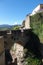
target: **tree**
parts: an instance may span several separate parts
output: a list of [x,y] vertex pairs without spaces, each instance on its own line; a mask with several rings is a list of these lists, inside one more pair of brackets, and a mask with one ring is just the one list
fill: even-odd
[[13,26],[12,29],[13,30],[19,30],[20,28],[20,26],[16,25],[17,26]]

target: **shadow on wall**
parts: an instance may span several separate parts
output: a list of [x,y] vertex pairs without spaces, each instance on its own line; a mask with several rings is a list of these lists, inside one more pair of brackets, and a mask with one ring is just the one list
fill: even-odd
[[16,57],[14,62],[11,61],[13,61],[12,57],[10,53],[10,50],[9,49],[5,49],[5,65],[17,65],[17,59]]
[[41,45],[40,47],[41,44],[39,39],[37,35],[31,31],[30,34],[30,38],[28,42],[26,44],[24,48],[25,50],[25,47],[28,51],[26,53],[26,57],[28,57],[29,53],[29,51],[33,53],[33,55],[34,53],[36,57],[41,58],[41,51],[40,53],[41,49],[40,51]]
[[9,49],[5,49],[5,65],[7,65],[11,63],[12,63],[12,57],[10,53],[10,50]]

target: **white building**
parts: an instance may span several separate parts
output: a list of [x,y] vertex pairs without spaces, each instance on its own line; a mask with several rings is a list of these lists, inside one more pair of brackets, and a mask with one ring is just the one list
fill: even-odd
[[43,12],[43,4],[39,4],[32,12],[30,15],[32,16],[33,15],[40,12]]

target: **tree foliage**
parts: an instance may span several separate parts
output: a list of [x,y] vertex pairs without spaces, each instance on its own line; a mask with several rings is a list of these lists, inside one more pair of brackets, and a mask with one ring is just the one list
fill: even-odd
[[14,27],[13,25],[12,30],[19,30],[21,28],[17,25],[15,26]]
[[31,19],[31,28],[32,28],[34,33],[38,35],[41,40],[43,37],[43,12],[39,13],[38,13],[30,17]]

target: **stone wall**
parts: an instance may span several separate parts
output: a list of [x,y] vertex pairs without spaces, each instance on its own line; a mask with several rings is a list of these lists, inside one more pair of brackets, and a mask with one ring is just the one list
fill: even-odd
[[0,65],[5,65],[5,53],[3,52],[0,57]]
[[4,48],[4,40],[3,36],[0,36],[0,65],[5,65],[5,54],[4,51],[5,53]]
[[1,54],[4,50],[4,40],[3,36],[0,36],[0,52]]
[[25,25],[25,29],[30,29],[30,16],[28,15],[26,16]]

